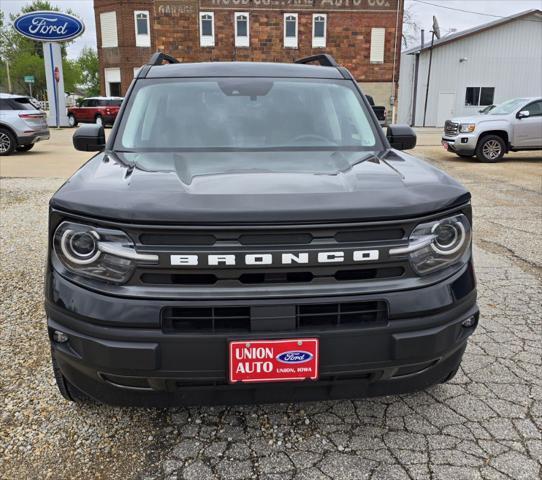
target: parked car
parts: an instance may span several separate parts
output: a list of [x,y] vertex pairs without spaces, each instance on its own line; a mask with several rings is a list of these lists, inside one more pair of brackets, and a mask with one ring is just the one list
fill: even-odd
[[50,138],[50,134],[47,123],[47,118],[46,113],[40,110],[37,101],[27,96],[0,93],[0,155],[4,156],[9,155],[15,151],[23,152],[28,151],[33,148],[36,143]]
[[479,113],[482,114],[487,114],[497,106],[493,104],[491,105],[489,105],[484,108],[479,110]]
[[[102,125],[82,125],[72,137],[78,150],[100,152],[85,164],[55,194],[50,201],[45,296],[54,375],[61,394],[68,400],[140,405],[277,402],[385,395],[416,390],[451,379],[457,373],[469,336],[475,331],[479,317],[471,245],[472,216],[469,191],[442,171],[402,151],[414,148],[417,136],[409,126],[391,125],[384,134],[353,76],[326,54],[299,60],[294,64],[234,62],[183,64],[159,52],[137,73],[124,109],[106,143]],[[323,66],[307,64],[318,60]]]
[[505,154],[511,151],[542,150],[542,97],[534,97],[530,98],[516,98],[503,103],[491,110],[488,114],[469,117],[454,118],[446,121],[442,141],[444,148],[462,157],[469,158],[475,156],[482,162],[496,162],[502,159]]
[[81,123],[95,123],[99,125],[112,125],[114,122],[122,104],[123,97],[92,97],[84,99],[78,107],[72,107],[68,108],[68,117],[69,125],[74,127]]
[[376,106],[373,97],[369,95],[365,95],[375,114],[381,126],[386,126],[387,122],[387,111],[385,107],[383,106]]

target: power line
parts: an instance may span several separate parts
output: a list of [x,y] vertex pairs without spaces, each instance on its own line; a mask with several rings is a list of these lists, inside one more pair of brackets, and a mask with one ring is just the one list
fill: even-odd
[[[502,16],[491,14],[471,11],[458,8],[441,5],[433,3],[423,0],[411,0],[411,1],[436,7],[463,13],[473,14],[482,16],[486,16],[501,19],[510,18],[506,16]],[[522,20],[525,21],[530,21],[540,23],[540,21],[536,20]]]

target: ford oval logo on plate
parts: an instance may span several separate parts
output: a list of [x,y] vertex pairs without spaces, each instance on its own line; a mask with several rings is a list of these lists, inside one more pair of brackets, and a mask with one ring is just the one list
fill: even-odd
[[288,351],[277,355],[276,359],[280,362],[288,364],[295,364],[304,363],[309,361],[313,358],[313,354],[305,351]]
[[14,27],[18,32],[24,36],[34,40],[54,42],[55,41],[65,41],[73,39],[82,34],[85,28],[83,23],[77,18],[71,15],[53,11],[37,11],[25,14],[17,18],[14,23]]

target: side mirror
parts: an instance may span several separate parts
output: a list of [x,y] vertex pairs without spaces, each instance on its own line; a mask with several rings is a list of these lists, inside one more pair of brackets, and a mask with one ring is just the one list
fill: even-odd
[[530,116],[530,112],[526,110],[522,111],[521,111],[517,114],[517,118],[519,119],[526,118]]
[[87,124],[85,125],[81,125],[75,132],[73,136],[73,144],[76,150],[85,151],[104,151],[106,142],[105,139],[105,134],[103,126],[92,124]]
[[417,141],[417,137],[415,132],[410,126],[406,125],[390,125],[387,129],[387,138],[392,148],[399,150],[406,150],[413,149],[416,145]]

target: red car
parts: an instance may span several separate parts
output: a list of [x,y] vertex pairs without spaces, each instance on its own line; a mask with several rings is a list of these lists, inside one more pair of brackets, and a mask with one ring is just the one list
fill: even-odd
[[83,100],[79,107],[72,107],[68,108],[68,119],[70,127],[75,127],[79,123],[95,123],[101,125],[113,125],[123,100],[123,97],[92,97]]

